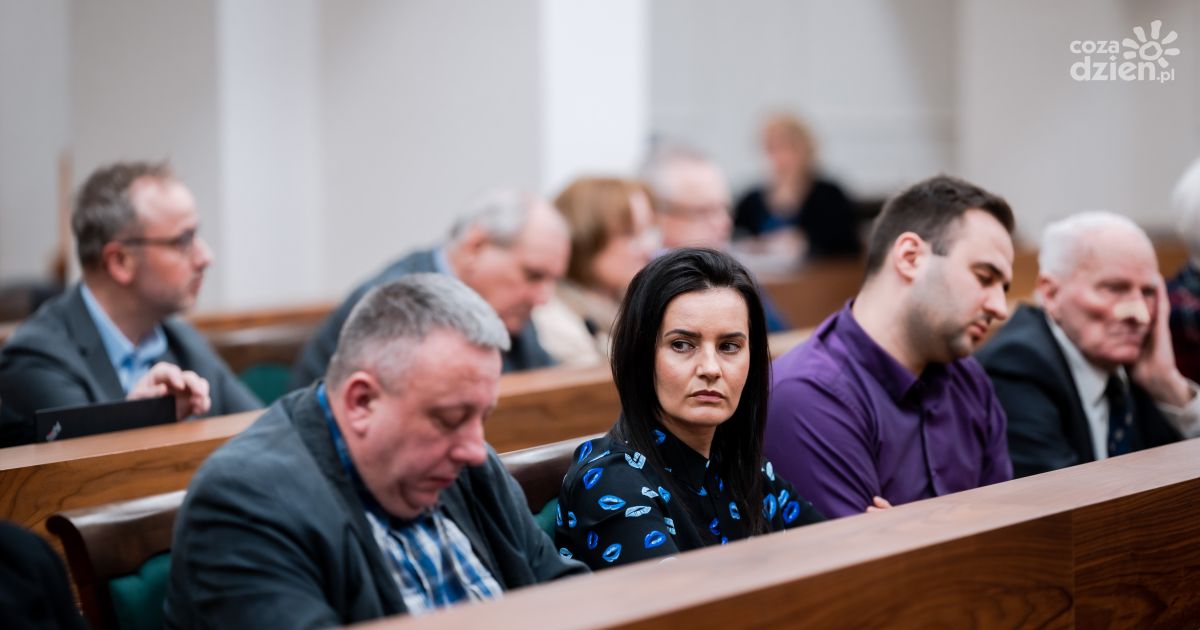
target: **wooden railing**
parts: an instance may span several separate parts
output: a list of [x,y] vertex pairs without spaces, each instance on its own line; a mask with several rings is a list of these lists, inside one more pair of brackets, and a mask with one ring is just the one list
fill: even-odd
[[510,593],[497,602],[458,607],[421,618],[399,617],[369,624],[371,628],[428,629],[476,627],[531,628],[683,628],[786,627],[825,628],[927,627],[1196,628],[1200,617],[1200,441],[1194,440],[1063,470],[736,543],[684,554],[669,562],[637,564]]

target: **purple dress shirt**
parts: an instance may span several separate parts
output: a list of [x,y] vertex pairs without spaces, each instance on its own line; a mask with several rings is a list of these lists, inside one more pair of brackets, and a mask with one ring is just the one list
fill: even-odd
[[821,324],[810,340],[774,361],[764,453],[797,490],[829,518],[862,513],[877,495],[895,505],[1012,479],[1012,468],[1006,443],[1006,417],[981,366],[971,357],[945,364],[931,364],[917,378],[873,341],[855,320],[848,304]]

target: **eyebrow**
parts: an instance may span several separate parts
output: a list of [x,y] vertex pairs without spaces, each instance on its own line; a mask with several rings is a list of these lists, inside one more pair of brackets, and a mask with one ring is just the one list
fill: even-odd
[[[698,338],[702,336],[697,332],[679,328],[678,328],[667,331],[662,335],[665,337],[676,334],[687,337]],[[725,333],[719,336],[723,339],[736,338],[747,339],[748,335],[737,330],[736,332]]]
[[1008,293],[1011,285],[1011,280],[1005,280],[1005,276],[999,268],[993,264],[988,262],[977,262],[972,265],[972,269],[977,269],[982,268],[993,276],[1001,279],[1003,283],[1003,288],[1005,293]]

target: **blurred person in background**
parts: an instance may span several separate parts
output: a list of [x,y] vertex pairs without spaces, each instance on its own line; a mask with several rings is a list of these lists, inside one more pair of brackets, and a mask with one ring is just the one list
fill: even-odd
[[809,128],[795,116],[781,112],[769,117],[762,130],[762,147],[769,166],[768,181],[749,190],[738,202],[734,210],[734,228],[738,234],[762,239],[766,248],[791,247],[797,254],[804,247],[809,258],[819,258],[859,255],[861,248],[853,204],[837,184],[821,176],[818,169],[815,141]]
[[631,280],[651,259],[660,245],[647,188],[638,181],[607,177],[584,177],[574,181],[561,192],[554,203],[568,224],[571,241],[571,254],[564,279],[558,283],[555,298],[534,310],[533,319],[543,346],[555,360],[564,365],[594,365],[608,357],[610,331],[622,298]]
[[1192,381],[1200,381],[1200,159],[1196,159],[1177,183],[1173,198],[1174,204],[1181,215],[1180,232],[1189,252],[1188,262],[1167,285],[1171,308],[1170,317],[1170,328],[1174,346],[1174,351],[1179,370]]

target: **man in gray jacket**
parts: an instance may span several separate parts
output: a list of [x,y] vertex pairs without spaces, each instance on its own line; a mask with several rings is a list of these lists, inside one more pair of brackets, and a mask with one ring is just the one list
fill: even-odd
[[510,346],[502,353],[503,371],[508,372],[547,367],[555,363],[540,344],[531,319],[532,308],[547,302],[553,294],[557,280],[564,275],[569,258],[570,242],[566,222],[554,208],[535,195],[515,190],[495,190],[480,196],[455,223],[445,244],[433,249],[416,251],[400,259],[358,287],[325,321],[305,346],[293,367],[291,387],[304,387],[323,376],[337,345],[338,335],[351,310],[369,289],[415,272],[436,272],[453,276],[477,292],[496,310],[511,336]]
[[324,381],[284,397],[250,428],[214,453],[196,473],[177,518],[165,614],[171,627],[327,627],[403,613],[418,614],[458,602],[493,599],[512,589],[586,571],[583,565],[560,556],[529,514],[522,492],[484,440],[483,423],[497,402],[502,350],[509,346],[508,331],[491,307],[465,285],[444,274],[417,273],[371,290],[359,301],[344,326]]

